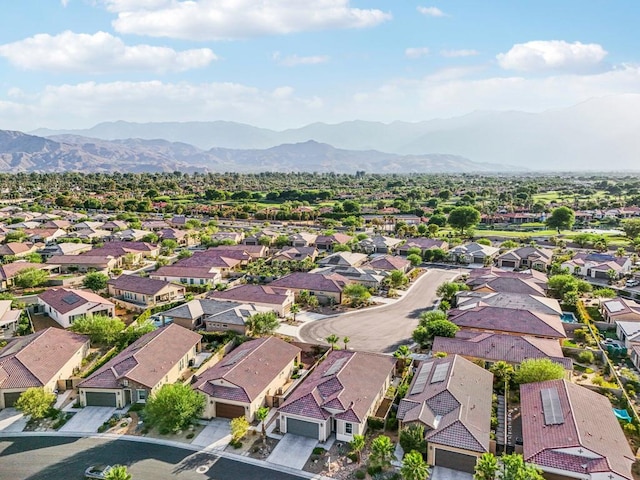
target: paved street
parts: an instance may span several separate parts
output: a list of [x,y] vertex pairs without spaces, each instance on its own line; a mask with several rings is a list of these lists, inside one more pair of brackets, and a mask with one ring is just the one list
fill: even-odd
[[[298,480],[300,477],[203,453],[199,453],[175,447],[127,441],[95,438],[47,437],[31,437],[0,438],[0,478],[15,480],[79,480],[83,478],[84,471],[88,466],[99,463],[110,464],[120,463],[128,466],[130,472],[135,480],[154,480],[172,478],[182,479],[251,480]],[[199,468],[205,472],[195,471]]]
[[429,268],[427,272],[423,274],[411,290],[395,303],[377,308],[363,310],[326,319],[314,321],[305,325],[300,329],[299,336],[302,340],[312,343],[323,342],[328,335],[335,334],[342,338],[346,336],[350,338],[349,349],[388,353],[395,351],[399,345],[410,343],[410,337],[418,322],[419,314],[432,306],[437,297],[435,291],[441,283],[451,280],[460,274],[460,269],[441,269]]

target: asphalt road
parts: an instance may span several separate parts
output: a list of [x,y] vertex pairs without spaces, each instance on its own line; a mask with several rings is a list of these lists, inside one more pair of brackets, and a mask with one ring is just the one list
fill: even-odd
[[[96,464],[125,464],[135,480],[191,479],[242,480],[300,480],[300,477],[231,460],[204,453],[200,453],[174,447],[121,440],[94,438],[50,437],[30,437],[0,438],[0,480],[83,480],[86,467]],[[210,466],[205,473],[198,473],[196,469],[204,465]]]
[[302,340],[311,343],[327,343],[323,340],[330,335],[335,334],[341,338],[346,336],[350,338],[348,345],[349,349],[374,352],[389,353],[395,351],[399,345],[411,343],[411,334],[417,325],[420,313],[432,307],[437,297],[435,292],[438,286],[445,281],[450,281],[462,272],[458,269],[445,269],[429,268],[427,272],[420,277],[415,285],[400,299],[395,303],[372,309],[362,310],[308,323],[300,329],[299,336]]

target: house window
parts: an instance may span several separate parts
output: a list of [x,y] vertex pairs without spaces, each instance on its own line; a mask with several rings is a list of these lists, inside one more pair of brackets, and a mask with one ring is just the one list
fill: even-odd
[[352,434],[353,432],[353,427],[352,423],[345,423],[345,433],[348,434]]
[[137,397],[139,402],[146,402],[147,396],[147,391],[143,389],[138,389],[136,390],[137,394]]

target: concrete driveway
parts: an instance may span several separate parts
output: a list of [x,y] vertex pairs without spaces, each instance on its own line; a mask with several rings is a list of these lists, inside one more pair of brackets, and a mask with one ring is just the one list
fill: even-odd
[[223,450],[228,445],[231,440],[230,421],[226,419],[214,418],[209,423],[194,439],[190,444],[209,449]]
[[371,309],[367,309],[314,321],[304,325],[300,330],[298,335],[303,341],[311,343],[326,343],[324,339],[330,335],[335,333],[339,338],[350,337],[349,348],[355,350],[388,353],[395,351],[399,345],[411,343],[411,334],[418,324],[420,313],[433,306],[436,299],[436,288],[445,281],[450,281],[461,274],[461,269],[447,269],[429,268],[403,297],[391,304]]
[[459,471],[437,466],[434,466],[429,480],[473,480],[473,475],[469,473]]
[[26,426],[27,422],[27,418],[20,412],[14,408],[7,408],[0,411],[0,431],[5,432],[22,432]]
[[64,426],[60,428],[59,432],[72,432],[93,433],[97,432],[98,428],[112,416],[116,410],[114,407],[106,407],[88,406],[78,410],[75,414]]
[[290,434],[285,434],[268,457],[266,461],[271,463],[285,466],[296,469],[301,470],[311,455],[314,449],[318,444],[318,440],[316,439]]

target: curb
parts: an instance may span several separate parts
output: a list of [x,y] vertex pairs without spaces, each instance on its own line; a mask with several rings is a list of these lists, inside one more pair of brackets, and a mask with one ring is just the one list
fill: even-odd
[[276,464],[261,460],[220,450],[214,448],[200,447],[175,441],[154,438],[129,435],[103,434],[76,432],[4,432],[0,431],[0,438],[33,437],[58,437],[91,438],[99,439],[120,440],[141,443],[147,443],[172,447],[193,451],[195,453],[206,453],[230,460],[255,466],[271,470],[278,471],[302,478],[306,478],[312,480],[336,480],[331,478],[281,465]]

